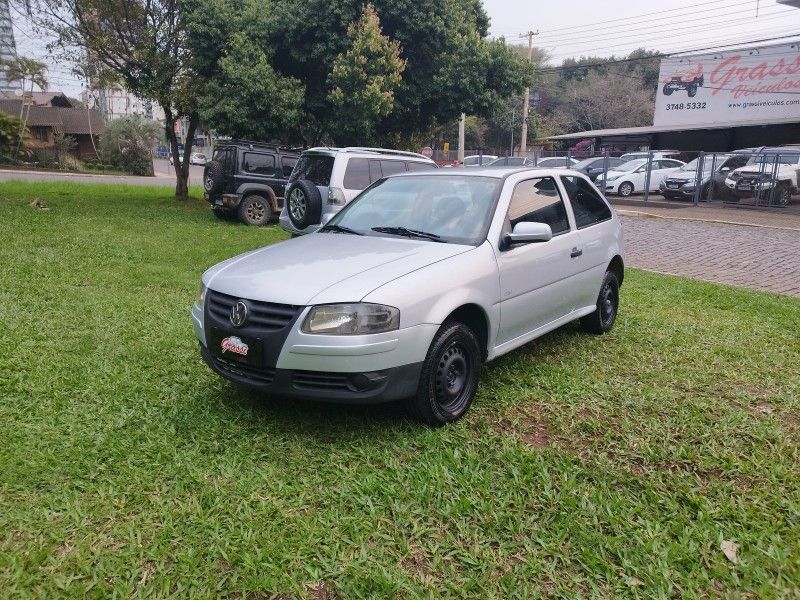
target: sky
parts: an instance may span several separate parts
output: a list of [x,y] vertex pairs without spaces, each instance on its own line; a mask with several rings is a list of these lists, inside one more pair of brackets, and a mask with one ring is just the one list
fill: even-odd
[[[640,47],[667,53],[704,48],[796,33],[793,39],[800,39],[800,9],[777,4],[775,0],[660,0],[656,3],[633,0],[569,0],[562,2],[523,0],[484,0],[484,6],[491,19],[490,34],[494,37],[505,37],[508,43],[528,43],[520,35],[530,30],[539,32],[534,38],[534,46],[545,48],[551,56],[551,64],[560,64],[564,59],[584,55],[599,56],[622,55]],[[55,63],[46,48],[46,42],[19,13],[12,9],[18,53],[39,58],[50,66],[50,88],[77,97],[81,92],[81,84],[71,75],[71,66]]]

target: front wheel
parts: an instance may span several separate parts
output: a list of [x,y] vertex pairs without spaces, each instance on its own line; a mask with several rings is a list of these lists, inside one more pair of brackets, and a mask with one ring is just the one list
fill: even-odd
[[673,92],[673,88],[671,87],[667,84],[666,83],[663,87],[663,94],[666,96],[670,96]]
[[612,271],[607,271],[604,277],[598,297],[596,305],[595,311],[584,317],[580,321],[581,325],[586,332],[597,334],[604,334],[611,330],[613,326],[618,312],[619,304],[619,280],[616,274]]
[[778,206],[785,207],[791,202],[792,194],[791,186],[784,182],[785,183],[780,183],[776,186],[773,197],[773,203]]
[[431,426],[440,426],[459,419],[471,406],[478,384],[482,362],[482,355],[479,342],[474,332],[465,324],[454,321],[446,321],[439,329],[432,342],[424,362],[416,395],[406,401],[406,408],[413,417]]
[[619,186],[618,191],[619,195],[623,197],[628,197],[632,195],[634,191],[634,187],[632,183],[628,182],[624,182]]

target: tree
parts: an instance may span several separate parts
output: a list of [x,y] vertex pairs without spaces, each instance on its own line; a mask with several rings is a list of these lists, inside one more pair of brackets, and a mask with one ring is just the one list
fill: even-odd
[[7,155],[11,153],[12,149],[18,149],[24,138],[25,130],[25,124],[21,119],[5,113],[0,112],[0,155]]
[[19,56],[9,60],[2,61],[2,66],[6,71],[6,76],[9,81],[20,83],[23,94],[19,117],[21,121],[16,151],[18,154],[29,116],[30,110],[30,104],[26,104],[25,100],[26,84],[29,84],[31,96],[35,85],[42,91],[46,90],[48,86],[47,73],[47,67],[44,63],[29,57]]
[[[531,69],[502,41],[487,40],[489,22],[480,0],[373,0],[374,11],[380,20],[381,35],[399,44],[399,58],[406,62],[401,81],[393,91],[392,111],[376,119],[374,126],[377,140],[389,144],[401,144],[419,132],[429,132],[439,124],[457,119],[462,111],[477,116],[485,115],[494,102],[520,92],[531,77]],[[300,80],[305,86],[304,107],[310,126],[305,135],[307,143],[316,143],[324,139],[335,141],[348,124],[342,111],[336,111],[330,93],[330,76],[337,58],[349,50],[354,43],[347,33],[350,23],[359,21],[363,11],[363,0],[274,0],[272,18],[267,28],[269,44],[283,50],[275,53],[274,66],[283,74]]]
[[[64,57],[81,62],[88,56],[89,60],[114,73],[127,90],[141,97],[157,102],[165,112],[165,135],[170,145],[176,172],[176,197],[188,199],[189,159],[198,122],[197,99],[207,80],[197,77],[192,68],[192,54],[188,51],[185,13],[179,0],[27,0],[26,4],[29,15],[37,25],[55,35],[54,48],[59,49]],[[184,141],[184,159],[180,161],[175,124],[184,117],[188,117],[188,128]]]
[[100,136],[100,155],[103,161],[134,175],[153,175],[152,154],[153,145],[160,137],[160,128],[157,123],[140,116],[136,115],[112,120]]
[[376,123],[391,113],[394,105],[394,94],[401,81],[405,63],[400,57],[400,44],[382,35],[379,18],[372,4],[366,4],[359,20],[349,25],[347,36],[350,47],[335,58],[328,82],[331,87],[330,97],[333,108],[333,119],[343,125],[336,137],[343,143],[349,145],[360,143],[376,143]]

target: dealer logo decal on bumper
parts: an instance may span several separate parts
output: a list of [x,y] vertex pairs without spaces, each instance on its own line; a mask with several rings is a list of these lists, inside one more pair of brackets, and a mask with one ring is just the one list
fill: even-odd
[[234,336],[230,336],[223,339],[221,343],[221,349],[223,354],[229,352],[243,356],[247,355],[250,347],[238,337]]

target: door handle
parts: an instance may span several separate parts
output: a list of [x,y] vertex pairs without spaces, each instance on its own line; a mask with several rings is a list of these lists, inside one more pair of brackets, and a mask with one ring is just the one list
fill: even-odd
[[570,258],[575,258],[581,256],[583,252],[582,249],[580,249],[576,247],[574,247],[571,252],[570,256],[572,257]]

